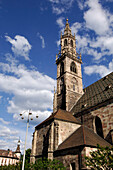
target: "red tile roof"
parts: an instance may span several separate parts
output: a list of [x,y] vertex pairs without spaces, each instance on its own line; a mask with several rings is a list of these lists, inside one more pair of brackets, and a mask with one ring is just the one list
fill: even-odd
[[59,146],[57,150],[60,150],[70,148],[81,146],[85,145],[86,146],[96,147],[98,143],[101,146],[105,147],[106,146],[111,146],[110,144],[98,135],[95,133],[94,133],[92,129],[90,129],[87,127],[83,125],[79,128],[72,134],[61,144]]
[[51,120],[58,119],[56,120],[60,120],[70,122],[78,124],[80,124],[80,122],[71,114],[73,113],[63,110],[60,109],[56,112],[51,114],[48,118],[38,125],[37,124],[36,128],[40,127],[40,126],[45,124]]

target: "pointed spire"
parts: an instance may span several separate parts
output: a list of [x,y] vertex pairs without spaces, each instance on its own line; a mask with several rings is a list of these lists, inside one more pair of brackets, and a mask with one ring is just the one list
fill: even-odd
[[64,32],[64,35],[72,35],[71,30],[69,26],[68,19],[66,19],[66,24]]
[[20,153],[20,138],[18,141],[17,147],[15,153]]

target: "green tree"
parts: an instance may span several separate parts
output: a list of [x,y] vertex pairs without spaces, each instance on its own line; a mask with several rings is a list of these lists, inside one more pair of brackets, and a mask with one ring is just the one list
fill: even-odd
[[31,149],[30,148],[26,150],[25,161],[26,163],[30,163],[30,159]]
[[97,146],[97,150],[95,151],[90,152],[90,156],[89,157],[85,157],[86,161],[86,166],[90,167],[92,170],[111,170],[113,167],[113,146],[112,148],[106,147],[102,147],[98,145]]
[[34,170],[38,170],[36,169],[41,170],[57,170],[57,169],[61,170],[65,170],[66,169],[60,161],[56,160],[55,159],[51,160],[44,158],[46,159],[39,159],[34,163],[36,164],[32,164],[31,168]]

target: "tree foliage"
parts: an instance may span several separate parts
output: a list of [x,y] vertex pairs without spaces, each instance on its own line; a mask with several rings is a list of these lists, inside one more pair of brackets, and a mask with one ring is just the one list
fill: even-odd
[[33,169],[34,170],[38,170],[36,169],[41,170],[45,169],[50,170],[55,170],[59,169],[62,170],[66,169],[60,161],[53,159],[54,160],[46,159],[38,159],[35,164],[32,165]]
[[98,145],[97,146],[97,150],[95,151],[90,152],[90,156],[89,157],[85,157],[86,161],[86,166],[90,167],[92,170],[109,170],[113,169],[113,146],[112,148],[106,147],[102,147]]

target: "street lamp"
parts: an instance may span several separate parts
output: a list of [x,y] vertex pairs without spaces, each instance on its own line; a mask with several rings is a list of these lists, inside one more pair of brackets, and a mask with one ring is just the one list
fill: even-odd
[[[25,112],[28,112],[27,125],[26,134],[25,141],[24,152],[23,159],[22,170],[24,170],[25,158],[26,148],[27,136],[29,124],[29,116],[33,114],[29,111],[31,110],[28,111],[24,111],[22,115],[22,113],[20,113],[21,119],[24,119],[24,116],[23,116]],[[36,118],[38,118],[38,115],[36,115]],[[30,119],[33,120],[32,116]]]

